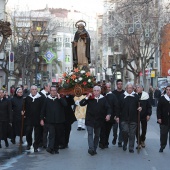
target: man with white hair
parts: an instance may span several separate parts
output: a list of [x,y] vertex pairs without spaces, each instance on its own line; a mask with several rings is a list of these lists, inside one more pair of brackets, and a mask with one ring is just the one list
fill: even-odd
[[42,96],[38,93],[37,86],[33,85],[31,87],[31,92],[25,99],[25,114],[24,114],[26,118],[26,136],[27,146],[27,150],[30,150],[30,148],[32,144],[32,133],[34,128],[34,141],[33,145],[34,149],[34,152],[38,152],[38,147],[40,143],[41,137],[41,133],[40,119],[40,115],[44,100]]
[[[141,146],[136,147],[140,149],[142,145],[143,149],[145,147],[145,143],[147,128],[147,123],[150,119],[150,117],[152,113],[152,109],[148,93],[144,91],[143,90],[143,86],[139,84],[139,85],[136,86],[136,91],[139,97],[140,101],[140,105],[142,108],[142,110],[140,114],[140,119],[141,127],[142,131],[139,139],[139,143]],[[136,136],[138,137],[138,129],[136,132]],[[138,140],[138,138],[136,139]],[[138,141],[136,142],[138,143]]]
[[127,145],[129,139],[129,151],[130,153],[134,153],[134,149],[135,137],[137,125],[138,111],[141,111],[142,109],[142,108],[138,106],[139,102],[139,98],[137,94],[133,91],[133,84],[129,82],[129,83],[126,84],[126,90],[120,97],[119,103],[120,111],[118,116],[117,114],[117,122],[119,122],[119,117],[120,119],[122,129],[123,145],[123,150],[126,151],[127,149]]
[[[103,125],[105,121],[109,121],[110,119],[111,114],[111,110],[109,105],[106,99],[102,94],[101,96],[101,87],[97,86],[96,85],[93,89],[93,95],[90,93],[88,94],[86,98],[80,101],[80,105],[83,106],[87,105],[86,113],[85,124],[87,128],[88,136],[88,144],[89,146],[88,153],[93,156],[93,155],[97,154],[96,150],[99,142],[100,132],[101,128]],[[95,136],[93,137],[93,131]]]

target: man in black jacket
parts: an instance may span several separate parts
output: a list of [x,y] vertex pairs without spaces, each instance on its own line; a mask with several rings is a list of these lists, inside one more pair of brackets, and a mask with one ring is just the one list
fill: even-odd
[[138,110],[140,111],[143,109],[140,107],[138,107],[139,99],[138,95],[133,91],[133,84],[131,83],[127,83],[126,87],[126,91],[120,96],[120,100],[119,104],[120,112],[118,116],[117,117],[117,122],[119,122],[119,117],[120,119],[122,129],[123,143],[123,150],[125,151],[127,150],[127,146],[128,140],[129,138],[129,151],[130,153],[134,153],[134,146],[137,123],[137,120]]
[[[122,131],[121,124],[116,122],[113,124],[113,135],[114,139],[113,137],[112,144],[114,145],[116,144],[117,136],[118,127],[119,127],[119,131],[118,142],[118,147],[122,147]],[[117,98],[117,99],[119,103],[120,97],[125,91],[123,89],[123,83],[121,79],[118,79],[116,82],[117,89],[113,91],[113,94],[115,94]]]
[[68,106],[67,105],[67,103],[63,97],[62,99],[58,93],[57,94],[57,89],[55,86],[51,86],[50,90],[50,94],[46,99],[42,110],[41,117],[41,125],[44,126],[44,117],[46,120],[47,125],[48,123],[49,135],[49,140],[48,149],[47,147],[46,151],[52,154],[55,153],[60,153],[58,152],[59,146],[59,140],[62,135],[63,132],[64,134],[64,128],[65,116],[64,107]]
[[112,112],[110,121],[105,121],[105,122],[101,129],[100,138],[99,146],[101,149],[108,148],[109,142],[109,138],[110,132],[112,127],[115,122],[114,117],[115,117],[117,112],[118,112],[118,102],[116,97],[111,91],[111,85],[110,83],[106,83],[106,89],[107,87],[106,92],[107,92],[105,97],[110,106]]
[[169,84],[166,88],[166,93],[163,97],[162,95],[159,101],[158,100],[157,113],[157,118],[158,122],[160,125],[160,147],[161,145],[159,152],[163,152],[163,151],[167,144],[168,133],[168,131],[170,136],[170,86]]
[[158,103],[158,102],[161,96],[161,92],[157,86],[154,92],[155,106],[156,108]]
[[[101,89],[99,86],[95,86],[93,89],[93,95],[90,93],[88,94],[86,98],[80,101],[80,106],[84,106],[87,105],[86,113],[85,124],[87,126],[88,138],[88,142],[89,148],[88,152],[90,155],[94,155],[98,153],[96,151],[99,141],[101,127],[104,125],[105,120],[108,121],[110,120],[111,113],[112,115],[110,107],[106,99],[103,95],[99,94],[101,93]],[[93,131],[95,135],[93,139]]]
[[34,128],[34,141],[33,145],[34,149],[34,152],[38,152],[38,147],[40,143],[41,137],[41,133],[40,119],[40,115],[44,100],[43,99],[39,93],[38,94],[37,86],[33,85],[31,87],[31,92],[25,99],[25,107],[26,131],[26,135],[27,145],[27,150],[30,150],[30,148],[32,144],[32,133]]
[[[47,126],[46,122],[43,123],[45,123],[43,127],[41,127],[41,138],[40,145],[44,146],[43,147],[43,148],[47,148],[47,144],[48,130],[48,124]],[[43,88],[39,93],[44,99],[45,100],[48,96],[50,93],[49,94],[50,90],[50,84],[46,82],[46,83],[43,84]]]
[[[143,86],[139,84],[139,85],[136,86],[136,91],[139,97],[140,103],[141,108],[142,106],[142,111],[140,113],[140,120],[142,131],[139,141],[140,145],[142,145],[138,147],[142,148],[140,147],[145,147],[145,143],[147,128],[147,123],[150,119],[150,117],[152,113],[152,107],[150,101],[149,96],[147,92],[143,91]],[[136,134],[137,139],[138,137],[138,129],[137,127]]]

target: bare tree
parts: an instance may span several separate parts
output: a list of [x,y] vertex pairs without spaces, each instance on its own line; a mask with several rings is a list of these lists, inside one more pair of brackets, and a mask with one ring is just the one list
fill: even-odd
[[[14,51],[15,55],[15,69],[13,73],[13,75],[16,79],[15,85],[16,84],[17,85],[20,78],[22,77],[22,83],[25,84],[25,79],[28,81],[29,78],[32,85],[35,73],[35,69],[36,65],[35,57],[34,48],[35,41],[39,43],[40,45],[40,51],[44,51],[44,52],[50,47],[48,46],[52,47],[55,45],[49,42],[49,36],[57,30],[58,26],[58,25],[55,21],[55,17],[52,16],[49,12],[45,11],[14,11],[8,16],[10,16],[12,25],[12,36],[10,42],[12,51]],[[8,64],[8,56],[1,67],[7,75],[6,77],[8,77],[9,72],[7,64]],[[42,53],[39,53],[39,57],[38,55],[39,60],[43,62],[42,57]]]

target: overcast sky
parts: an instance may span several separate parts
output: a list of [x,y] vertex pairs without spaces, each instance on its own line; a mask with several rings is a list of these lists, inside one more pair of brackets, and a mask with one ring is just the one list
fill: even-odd
[[7,6],[10,6],[10,8],[17,8],[25,10],[26,9],[41,9],[46,7],[47,4],[49,8],[64,8],[71,9],[71,7],[82,12],[85,12],[90,14],[93,13],[98,13],[102,12],[103,8],[102,4],[102,0],[8,0]]

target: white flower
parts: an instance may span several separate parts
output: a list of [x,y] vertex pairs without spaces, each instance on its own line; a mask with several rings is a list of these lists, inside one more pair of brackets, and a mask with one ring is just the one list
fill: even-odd
[[91,81],[91,79],[88,79],[89,84]]
[[82,79],[82,77],[78,77],[80,78],[77,80],[81,81]]
[[80,71],[81,75],[82,74],[86,72],[83,70]]
[[79,80],[75,79],[75,83],[76,82]]
[[70,72],[69,75],[71,76],[73,73],[74,72]]

